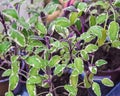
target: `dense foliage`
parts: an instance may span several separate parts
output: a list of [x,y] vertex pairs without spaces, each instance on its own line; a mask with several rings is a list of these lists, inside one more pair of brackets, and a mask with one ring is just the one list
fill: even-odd
[[[94,58],[94,52],[98,50],[100,46],[106,45],[112,47],[120,48],[119,26],[120,22],[120,0],[98,0],[97,2],[89,1],[83,2],[77,1],[63,9],[62,15],[49,23],[47,23],[46,17],[54,12],[58,10],[59,2],[54,2],[54,0],[48,4],[44,7],[36,7],[34,4],[30,5],[28,9],[25,10],[29,13],[29,18],[25,19],[26,18],[19,15],[20,6],[26,1],[22,0],[19,2],[12,2],[15,0],[11,0],[9,3],[13,4],[12,8],[3,9],[0,13],[0,21],[4,29],[0,33],[0,61],[6,61],[9,66],[8,68],[4,67],[3,63],[0,64],[0,70],[4,70],[4,73],[1,75],[5,77],[9,76],[9,89],[5,96],[13,96],[12,92],[16,87],[19,82],[25,82],[26,84],[27,90],[30,96],[37,96],[43,93],[36,94],[36,85],[44,87],[50,89],[46,96],[52,96],[56,88],[53,87],[52,78],[57,75],[57,76],[61,76],[66,70],[71,73],[70,77],[69,84],[61,86],[59,87],[63,87],[69,92],[69,96],[76,96],[78,89],[78,87],[82,86],[86,88],[92,87],[92,89],[97,96],[101,96],[100,88],[98,83],[93,81],[94,75],[97,75],[97,69],[108,62],[102,59],[93,62]],[[104,78],[102,81],[103,84],[107,86],[114,86],[114,84],[109,78]],[[85,74],[83,82],[78,84],[79,75],[84,74]],[[84,83],[84,86],[80,85]]]

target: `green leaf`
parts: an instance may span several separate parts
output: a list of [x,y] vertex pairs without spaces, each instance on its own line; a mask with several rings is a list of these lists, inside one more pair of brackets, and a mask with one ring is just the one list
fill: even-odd
[[2,75],[2,77],[9,76],[11,75],[12,71],[13,70],[9,69],[5,71],[4,71]]
[[29,76],[37,76],[39,71],[39,68],[35,68],[33,66],[30,70],[29,74],[31,75]]
[[106,78],[102,79],[102,82],[105,86],[112,87],[114,86],[114,84],[109,78]]
[[93,26],[96,25],[96,17],[92,15],[89,17],[89,26]]
[[0,43],[0,54],[6,53],[9,49],[11,45],[11,43],[7,41],[3,41],[5,42]]
[[71,94],[75,96],[76,96],[77,92],[77,88],[73,87],[75,86],[69,85],[65,85],[64,88]]
[[51,42],[52,47],[61,48],[63,47],[60,41],[56,41],[52,43]]
[[[72,76],[78,76],[79,75],[79,71],[75,69],[72,71]],[[71,67],[74,68],[74,66]]]
[[[44,12],[47,14],[51,14],[57,10],[58,4],[53,3],[55,2],[50,2],[50,4],[49,2],[45,8],[44,7]],[[56,1],[57,0],[55,0],[55,1]]]
[[91,66],[89,67],[90,73],[91,71],[94,75],[95,74],[97,73],[97,69],[96,66]]
[[55,20],[55,24],[63,27],[67,27],[70,26],[70,21],[66,18],[64,17],[60,17]]
[[117,22],[113,21],[109,24],[108,33],[111,41],[113,41],[117,39],[118,39],[119,28],[119,24]]
[[120,41],[118,40],[116,40],[112,42],[112,47],[114,47],[120,49]]
[[60,56],[56,55],[52,57],[49,62],[49,66],[52,67],[53,67],[59,63],[61,59]]
[[11,76],[9,78],[9,86],[10,90],[14,90],[17,86],[19,81],[19,76],[16,74],[11,74]]
[[86,46],[85,50],[87,53],[91,53],[97,51],[98,50],[98,46],[93,44],[90,44]]
[[84,66],[83,61],[81,58],[75,58],[74,64],[77,71],[78,69],[80,75],[81,74],[82,74],[84,70]]
[[25,29],[29,29],[29,24],[27,23],[26,22],[24,18],[25,17],[20,17],[18,21]]
[[91,86],[90,81],[89,83],[88,79],[86,75],[84,78],[84,85],[86,88],[90,88]]
[[71,73],[70,80],[70,85],[75,86],[73,87],[77,87],[78,81],[78,75],[75,76],[74,74],[72,75]]
[[72,24],[74,24],[78,16],[78,13],[76,12],[71,12],[69,18],[72,26]]
[[81,30],[81,23],[80,19],[77,19],[75,23],[76,26],[79,31]]
[[97,15],[96,22],[97,24],[101,24],[104,23],[107,18],[107,14],[103,13],[101,14],[98,16]]
[[96,26],[98,25],[94,26],[90,27],[91,28],[87,31],[89,32],[93,35],[97,36],[99,38],[103,37],[102,36],[102,29],[104,29],[100,26]]
[[103,45],[106,39],[107,35],[106,30],[104,28],[102,31],[102,37],[98,39],[98,45],[101,46]]
[[80,52],[81,56],[85,61],[89,60],[89,56],[85,50],[81,50]]
[[19,72],[20,64],[18,61],[14,61],[16,62],[12,62],[11,69],[12,67],[12,73],[17,74]]
[[28,43],[29,43],[30,46],[35,47],[45,47],[43,43],[39,40],[37,40],[30,38]]
[[52,93],[48,93],[48,94],[45,95],[47,96],[53,96],[53,94]]
[[33,15],[29,20],[30,25],[31,24],[35,24],[33,23],[37,22],[38,15]]
[[99,67],[103,65],[107,64],[107,61],[106,61],[102,59],[98,60],[95,62],[95,65]]
[[26,42],[25,39],[24,35],[18,31],[13,29],[11,29],[9,35],[12,39],[12,40],[16,42],[19,46],[24,47]]
[[38,56],[28,56],[30,57],[26,58],[26,63],[36,68],[41,68],[43,66],[41,65],[45,63],[43,61],[42,63],[42,58],[41,58]]
[[115,0],[115,4],[114,2],[115,6],[120,7],[120,0]]
[[55,66],[54,74],[56,75],[63,71],[63,70],[65,67],[65,65],[61,65],[59,64]]
[[36,25],[36,29],[38,29],[39,33],[38,32],[39,36],[41,34],[47,34],[47,29],[46,28],[42,23],[38,22]]
[[18,60],[19,56],[15,55],[11,56],[11,59],[12,63],[16,62]]
[[101,96],[101,93],[99,84],[95,82],[93,82],[92,87],[92,89],[97,96]]
[[18,14],[15,9],[6,9],[2,11],[4,15],[5,15],[11,18],[11,17],[16,19],[20,18],[18,16]]
[[29,93],[29,96],[37,96],[36,91],[36,85],[34,84],[26,84],[27,88],[27,92]]
[[86,41],[84,42],[89,42],[94,39],[95,39],[95,36],[91,35],[91,33],[89,32],[84,32],[86,33],[82,33],[80,36],[80,39]]
[[55,28],[56,32],[63,37],[67,37],[69,33],[68,29],[65,27],[61,27],[63,26],[56,25]]
[[10,91],[8,92],[7,93],[6,91],[5,96],[14,96],[14,94]]
[[39,76],[32,76],[27,79],[27,84],[38,84],[42,82],[41,77]]
[[85,11],[85,10],[87,7],[87,3],[81,2],[80,2],[77,7],[78,10],[81,11]]

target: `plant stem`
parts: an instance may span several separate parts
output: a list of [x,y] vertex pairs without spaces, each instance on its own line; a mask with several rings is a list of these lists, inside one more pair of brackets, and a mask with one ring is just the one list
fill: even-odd
[[[23,74],[19,72],[18,74],[26,78],[27,80],[27,77]],[[9,69],[5,69],[5,68],[0,66],[0,70],[1,69],[5,71]]]
[[45,92],[44,92],[37,94],[37,96],[41,96],[39,95],[50,93],[47,91]]

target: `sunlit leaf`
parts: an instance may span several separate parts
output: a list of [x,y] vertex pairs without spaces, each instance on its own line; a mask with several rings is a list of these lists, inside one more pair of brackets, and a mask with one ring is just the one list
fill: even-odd
[[113,21],[109,24],[108,33],[111,41],[117,40],[118,38],[119,26],[119,24],[117,22]]
[[11,45],[11,43],[7,41],[3,41],[5,42],[0,43],[0,54],[6,53],[9,49]]
[[120,41],[118,40],[116,40],[112,42],[112,47],[114,47],[120,49]]
[[76,12],[72,12],[69,17],[71,24],[74,24],[78,16],[78,13]]
[[78,10],[81,11],[85,11],[85,10],[87,7],[87,3],[81,2],[80,2],[77,7]]
[[40,61],[42,61],[42,59],[38,56],[30,56],[27,58],[26,59],[27,64],[28,64],[36,68],[41,68],[43,66],[41,65],[45,63]]
[[95,82],[93,82],[92,87],[92,89],[97,96],[101,96],[101,93],[99,84]]
[[96,74],[97,73],[97,69],[96,66],[90,66],[89,69],[91,73]]
[[29,96],[37,96],[36,93],[36,85],[34,84],[26,84],[27,88],[27,92],[29,93]]
[[17,86],[19,81],[19,76],[16,74],[11,74],[11,76],[9,78],[9,86],[10,90],[14,90]]
[[46,28],[42,23],[38,22],[36,25],[36,29],[38,29],[39,33],[38,32],[39,36],[41,34],[47,34],[47,29]]
[[58,73],[62,72],[65,67],[65,65],[61,65],[60,64],[56,65],[54,72],[55,75],[60,74]]
[[19,45],[22,47],[24,47],[26,43],[24,35],[18,31],[13,29],[11,29],[9,35],[12,39],[14,41]]
[[78,81],[78,76],[80,75],[76,75],[76,77],[73,73],[73,76],[71,73],[70,80],[70,84],[75,87],[77,87]]
[[67,27],[70,26],[70,21],[66,18],[64,17],[60,17],[55,20],[55,24],[63,27]]
[[76,96],[77,90],[78,89],[71,85],[65,85],[64,88],[71,94],[75,96]]
[[97,51],[98,50],[98,46],[93,44],[90,44],[86,46],[85,50],[87,53],[91,53]]
[[6,16],[11,17],[16,19],[20,18],[18,16],[18,14],[15,9],[6,9],[2,11]]
[[38,84],[42,82],[41,79],[41,77],[39,76],[32,76],[27,79],[27,84]]
[[9,91],[5,93],[5,96],[14,96],[14,94],[10,91]]
[[2,77],[9,76],[11,75],[12,71],[13,70],[9,69],[5,71],[4,71],[2,75]]
[[89,56],[85,50],[81,50],[80,53],[82,57],[85,61],[89,60]]
[[97,36],[99,38],[103,37],[102,36],[102,29],[104,29],[100,26],[94,25],[96,26],[91,26],[88,31],[93,35]]
[[106,61],[102,59],[98,60],[95,62],[95,65],[99,67],[103,65],[107,64],[107,61]]
[[101,24],[104,23],[107,18],[107,15],[104,13],[100,14],[98,17],[97,15],[96,22],[97,24]]
[[79,74],[82,74],[84,70],[84,66],[83,61],[81,58],[75,58],[75,61],[74,62],[76,70],[78,70]]
[[106,86],[111,87],[115,86],[114,85],[113,81],[112,81],[108,78],[104,78],[103,80],[102,78],[102,83]]
[[56,55],[52,57],[49,62],[49,66],[52,67],[53,67],[60,62],[61,59],[60,56]]

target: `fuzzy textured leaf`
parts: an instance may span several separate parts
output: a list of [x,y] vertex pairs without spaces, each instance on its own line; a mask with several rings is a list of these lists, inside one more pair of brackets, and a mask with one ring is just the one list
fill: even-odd
[[112,87],[114,86],[114,84],[109,78],[106,78],[102,79],[102,82],[105,86]]
[[87,53],[91,53],[97,51],[98,50],[98,46],[93,44],[90,44],[86,46],[85,50]]
[[3,41],[5,42],[0,43],[0,54],[6,53],[10,47],[11,45],[11,43],[7,41]]
[[6,16],[11,17],[16,19],[20,18],[18,16],[18,14],[15,9],[6,9],[2,11]]
[[101,96],[101,93],[99,84],[95,82],[93,82],[92,87],[92,89],[97,96]]
[[111,41],[117,40],[118,38],[119,26],[119,24],[117,22],[113,21],[109,24],[108,33]]
[[11,74],[11,76],[9,78],[9,86],[10,90],[14,90],[16,88],[19,81],[19,76],[16,74]]
[[107,64],[107,61],[106,61],[102,59],[98,60],[95,62],[95,65],[99,67],[103,65]]
[[78,70],[79,74],[82,74],[84,70],[84,66],[83,61],[81,58],[75,58],[75,61],[74,62],[76,70]]
[[97,15],[96,22],[97,24],[101,24],[104,23],[107,18],[107,15],[104,13],[100,14],[98,17]]
[[24,47],[26,43],[24,35],[18,31],[13,29],[11,29],[9,35],[13,40],[14,41],[19,45],[19,46]]

